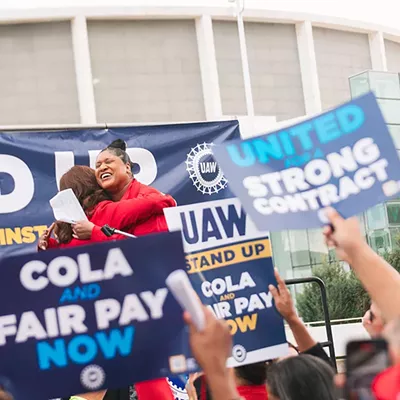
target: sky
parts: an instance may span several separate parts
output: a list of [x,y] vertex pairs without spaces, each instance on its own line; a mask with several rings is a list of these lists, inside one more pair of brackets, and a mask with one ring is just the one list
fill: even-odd
[[[396,7],[397,0],[283,0],[245,0],[246,6],[250,7],[265,8],[275,10],[281,10],[300,11],[347,18],[384,25],[395,28],[399,27],[399,19],[400,3]],[[126,6],[145,5],[152,6],[159,5],[163,6],[180,5],[196,5],[230,7],[228,0],[0,0],[0,15],[10,9],[37,8],[41,7],[48,8],[94,6]]]

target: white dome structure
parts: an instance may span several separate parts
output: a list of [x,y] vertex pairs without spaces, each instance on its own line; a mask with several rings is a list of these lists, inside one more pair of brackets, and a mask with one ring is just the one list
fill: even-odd
[[[139,1],[129,1],[138,6],[1,10],[0,18],[0,126],[115,123],[138,123],[207,120],[247,114],[244,79],[235,10],[228,1],[202,2],[219,6],[183,6],[184,1],[168,1],[169,6],[142,6]],[[247,46],[248,60],[255,115],[274,117],[280,121],[315,113],[344,101],[350,97],[348,77],[364,70],[400,71],[400,31],[371,24],[320,15],[314,15],[256,7],[263,2],[248,1],[243,14]]]

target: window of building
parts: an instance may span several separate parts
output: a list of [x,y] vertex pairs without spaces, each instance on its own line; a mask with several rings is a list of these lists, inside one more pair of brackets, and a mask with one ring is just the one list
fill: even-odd
[[288,235],[288,231],[283,231],[279,232],[275,232],[271,233],[271,242],[273,257],[274,265],[279,271],[279,272],[283,278],[288,279],[293,277],[293,271],[291,257],[291,251],[289,239]]
[[378,229],[380,230],[375,230],[369,233],[368,236],[370,246],[379,254],[383,254],[391,249],[391,243],[389,231],[385,229]]
[[393,227],[389,228],[391,241],[392,249],[395,250],[400,250],[400,227],[398,228],[391,228]]
[[324,237],[321,229],[309,229],[307,233],[308,233],[308,238],[310,255],[311,265],[321,264],[325,262],[329,262],[328,249],[325,243]]
[[366,235],[366,223],[364,214],[360,214],[362,215],[358,215],[357,217],[359,221],[361,233],[364,238]]
[[367,72],[351,77],[349,83],[350,81],[350,89],[352,97],[357,97],[363,94],[367,93],[371,90],[369,81],[368,74]]
[[308,238],[306,230],[292,230],[288,232],[289,236],[290,247],[292,251],[292,261],[293,267],[309,266],[311,263],[310,256]]
[[369,78],[369,83],[371,90],[373,90],[378,98],[391,99],[400,99],[400,87],[399,74],[395,73],[381,72],[370,71],[368,74]]
[[395,225],[400,226],[400,202],[390,202],[386,204],[387,213],[389,226]]
[[390,132],[394,142],[396,149],[400,149],[400,125],[388,125],[389,132]]
[[[294,274],[294,278],[304,278],[308,277],[313,276],[312,269],[310,266],[305,266],[303,267],[299,267],[295,268],[293,272]],[[296,292],[299,292],[303,286],[302,284],[298,284],[300,285],[296,285]]]
[[369,231],[379,229],[384,229],[387,225],[386,213],[386,209],[384,204],[379,204],[366,211],[367,227]]
[[378,97],[377,101],[380,106],[381,110],[386,122],[389,124],[400,124],[400,115],[399,111],[400,107],[400,100],[388,99],[379,99]]

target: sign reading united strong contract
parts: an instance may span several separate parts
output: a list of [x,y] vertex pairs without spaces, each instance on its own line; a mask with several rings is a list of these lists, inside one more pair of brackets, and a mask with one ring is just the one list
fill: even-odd
[[274,308],[272,295],[268,290],[269,283],[276,285],[272,261],[270,241],[268,233],[259,231],[251,219],[246,215],[238,199],[232,198],[166,209],[165,213],[169,229],[173,231],[181,230],[186,254],[186,269],[193,285],[203,303],[207,305],[217,317],[226,320],[234,337],[234,345],[229,362],[231,367],[272,359],[286,354],[288,349],[282,319]]
[[325,207],[334,207],[345,217],[353,216],[398,194],[400,190],[400,161],[391,137],[374,95],[370,93],[328,112],[286,129],[245,141],[236,140],[215,147],[214,153],[230,183],[230,187],[242,202],[245,209],[255,222],[259,229],[275,230],[313,228],[327,223],[325,212]]

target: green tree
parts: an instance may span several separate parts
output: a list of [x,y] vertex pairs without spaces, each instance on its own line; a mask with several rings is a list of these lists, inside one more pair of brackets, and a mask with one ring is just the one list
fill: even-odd
[[[313,275],[320,278],[325,284],[327,292],[328,306],[331,320],[362,317],[371,302],[361,283],[352,271],[345,271],[339,262],[324,263],[322,266],[313,268]],[[310,283],[305,285],[303,291],[296,296],[298,312],[305,322],[322,321],[324,317],[320,291],[318,285]],[[383,255],[387,262],[393,266],[400,274],[400,249],[396,249]]]
[[387,262],[391,265],[400,273],[400,249],[396,249],[391,252],[388,252],[383,255],[383,256]]
[[[313,269],[313,275],[320,278],[325,284],[327,292],[328,307],[331,320],[351,318],[356,318],[362,316],[368,307],[369,299],[359,280],[355,276],[353,272],[344,270],[338,261],[329,264],[327,263]],[[320,321],[324,320],[324,315],[319,287],[315,283],[305,284],[304,291],[296,296],[297,306],[300,316],[307,322]]]

